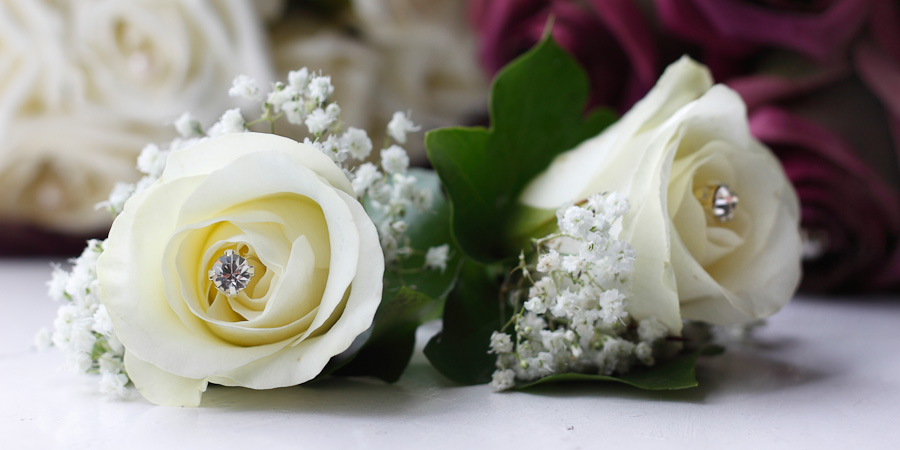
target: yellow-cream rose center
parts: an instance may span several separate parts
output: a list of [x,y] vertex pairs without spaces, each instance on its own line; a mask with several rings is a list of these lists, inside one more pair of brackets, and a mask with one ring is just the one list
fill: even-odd
[[[297,194],[282,193],[246,202],[220,212],[212,218],[183,226],[173,236],[166,247],[166,261],[173,261],[177,269],[177,279],[172,282],[181,288],[169,295],[169,301],[184,302],[194,316],[202,320],[210,330],[225,340],[242,345],[259,345],[278,341],[306,329],[315,316],[326,286],[331,255],[328,228],[321,207],[310,198]],[[244,286],[232,294],[217,287],[211,273],[219,259],[232,252],[254,270]],[[257,332],[249,342],[247,334],[239,329],[271,330],[263,335]]]
[[745,209],[733,204],[728,205],[732,208],[727,216],[717,216],[714,202],[717,189],[724,187],[725,192],[719,191],[719,198],[730,201],[724,194],[736,195],[741,189],[741,184],[734,170],[734,161],[729,159],[729,154],[735,151],[729,144],[719,141],[713,141],[703,145],[700,149],[681,157],[676,156],[672,168],[668,194],[669,210],[675,229],[687,249],[702,267],[710,268],[744,242],[750,223],[750,218]]

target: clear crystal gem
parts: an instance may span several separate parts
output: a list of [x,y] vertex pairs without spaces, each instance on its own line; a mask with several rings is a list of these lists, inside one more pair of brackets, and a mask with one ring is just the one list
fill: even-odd
[[727,185],[723,184],[715,185],[712,197],[711,211],[716,220],[721,223],[725,223],[733,219],[735,211],[738,205],[739,199],[738,195],[731,190]]
[[254,267],[249,264],[246,259],[237,254],[232,250],[226,250],[223,256],[217,259],[208,273],[209,278],[218,290],[228,297],[236,297],[241,291],[245,289],[254,275]]

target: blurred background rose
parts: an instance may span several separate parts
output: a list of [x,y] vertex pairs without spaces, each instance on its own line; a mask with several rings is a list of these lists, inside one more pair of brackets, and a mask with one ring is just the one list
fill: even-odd
[[247,73],[262,79],[271,78],[265,37],[251,5],[243,0],[152,0],[137,1],[87,0],[56,1],[42,0],[6,0],[0,4],[0,201],[0,254],[74,253],[84,245],[84,236],[103,235],[111,220],[107,212],[95,210],[94,204],[106,198],[115,182],[136,180],[135,157],[146,143],[174,138],[171,122],[187,109],[204,122],[212,121],[231,101],[224,93],[237,73]]
[[[290,2],[271,32],[273,54],[280,77],[286,76],[288,71],[304,66],[330,74],[336,88],[336,102],[341,106],[344,122],[368,130],[376,146],[383,141],[385,127],[395,111],[411,111],[413,120],[426,130],[438,127],[470,123],[487,109],[488,76],[481,71],[475,58],[475,38],[467,22],[465,3],[457,0],[352,0],[345,2]],[[425,164],[423,139],[413,139],[405,145],[414,162]]]
[[592,83],[592,103],[623,111],[645,92],[667,64],[686,53],[710,66],[716,79],[737,89],[747,102],[754,134],[776,152],[799,193],[803,209],[802,225],[807,236],[804,287],[813,291],[900,290],[900,161],[900,3],[893,0],[469,0],[471,21],[479,36],[479,55],[485,71],[492,74],[539,40],[549,17],[553,17],[553,36],[583,64]]
[[[465,16],[465,2],[421,0],[288,1],[280,0],[5,0],[0,3],[0,153],[0,255],[54,254],[71,256],[80,252],[87,237],[104,237],[112,218],[93,206],[107,197],[115,181],[136,181],[135,158],[146,144],[166,142],[176,136],[171,122],[187,110],[207,126],[236,101],[226,95],[234,76],[247,73],[263,86],[302,66],[331,75],[346,124],[368,129],[377,145],[383,140],[383,130],[395,110],[411,110],[413,119],[425,129],[469,122],[486,110],[488,80],[475,59],[475,40]],[[408,145],[412,156],[425,161],[421,138]],[[248,118],[257,111],[245,110]]]
[[493,75],[507,63],[539,42],[544,34],[549,18],[553,18],[553,38],[576,58],[588,72],[592,89],[591,104],[610,106],[623,113],[654,85],[660,70],[657,52],[657,45],[650,27],[635,1],[628,0],[553,1],[545,0],[472,0],[469,4],[469,15],[480,36],[479,57],[485,69]]
[[[376,145],[382,142],[384,126],[395,110],[408,110],[423,129],[484,121],[489,77],[540,39],[551,16],[554,36],[588,70],[592,104],[624,112],[653,85],[662,68],[685,53],[709,65],[718,81],[732,85],[747,101],[753,132],[778,154],[801,197],[807,246],[805,287],[821,291],[900,289],[900,157],[900,7],[897,0],[263,0],[71,0],[6,0],[0,4],[0,211],[0,254],[78,253],[86,236],[103,236],[110,218],[92,205],[105,198],[113,182],[135,180],[134,157],[147,142],[167,142],[173,135],[171,121],[189,109],[207,125],[230,104],[224,93],[237,73],[248,73],[264,85],[301,66],[331,74],[346,124],[368,129]],[[425,164],[421,138],[407,144],[415,161]]]

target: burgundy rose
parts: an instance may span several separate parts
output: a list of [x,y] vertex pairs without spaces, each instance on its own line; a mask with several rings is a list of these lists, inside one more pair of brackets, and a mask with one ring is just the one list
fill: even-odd
[[553,16],[553,36],[560,45],[574,55],[588,72],[592,90],[591,105],[606,105],[624,112],[651,88],[659,75],[657,53],[650,28],[632,0],[595,0],[584,2],[561,0],[473,0],[470,4],[470,16],[479,36],[479,56],[486,69],[491,75],[542,39],[549,18]]
[[818,291],[900,288],[900,197],[865,163],[857,156],[857,152],[831,131],[815,123],[777,108],[762,107],[751,114],[750,123],[753,134],[769,146],[780,159],[801,200],[802,226],[808,237],[803,286]]
[[793,51],[820,62],[833,59],[844,52],[858,33],[867,17],[872,0],[655,0],[660,19],[664,26],[674,34],[700,46],[704,52],[702,59],[720,79],[738,75],[747,59],[763,48],[775,48]]
[[894,0],[874,0],[868,36],[856,46],[854,54],[854,66],[860,77],[872,92],[878,97],[889,116],[890,125],[894,138],[898,164],[900,166],[900,5]]

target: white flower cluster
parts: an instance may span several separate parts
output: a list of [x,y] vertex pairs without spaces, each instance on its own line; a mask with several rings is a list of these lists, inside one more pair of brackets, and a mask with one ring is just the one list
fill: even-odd
[[96,262],[103,250],[103,242],[91,239],[83,253],[72,261],[71,271],[67,271],[60,266],[54,266],[51,279],[48,283],[48,295],[53,299],[64,303],[58,310],[52,334],[45,330],[41,330],[36,337],[36,344],[39,348],[55,346],[65,351],[67,368],[79,373],[97,373],[101,374],[100,391],[106,395],[126,397],[126,385],[130,382],[123,367],[124,348],[115,335],[108,313],[99,298],[99,285],[96,273]]
[[[137,161],[137,168],[144,176],[136,183],[117,183],[108,200],[96,205],[118,215],[130,197],[152,185],[162,175],[169,154],[216,136],[247,131],[254,125],[267,123],[273,133],[275,122],[284,116],[290,124],[305,125],[310,135],[304,142],[323,152],[345,171],[359,200],[366,208],[378,228],[386,262],[390,264],[413,253],[404,218],[411,207],[426,212],[431,206],[431,190],[418,188],[415,176],[408,173],[409,157],[403,148],[388,141],[381,153],[381,167],[365,161],[372,153],[373,145],[365,130],[351,127],[342,132],[339,106],[331,100],[334,90],[329,76],[315,75],[304,69],[290,72],[287,84],[278,81],[267,95],[262,93],[256,81],[248,76],[237,76],[228,95],[261,102],[261,118],[248,123],[238,108],[228,110],[205,132],[201,123],[189,113],[182,114],[173,124],[180,137],[163,147],[151,143],[143,149]],[[73,261],[71,272],[56,265],[48,288],[51,298],[67,301],[59,310],[54,333],[42,329],[34,339],[39,348],[53,345],[66,350],[68,366],[79,372],[100,373],[102,393],[124,395],[129,380],[124,372],[122,345],[115,336],[108,314],[100,301],[95,266],[103,248],[103,241],[92,240],[81,256]],[[420,131],[405,112],[397,112],[387,127],[388,135],[398,143],[406,143],[406,133]],[[427,249],[422,270],[445,271],[450,247],[445,244]]]
[[[258,121],[267,121],[274,127],[274,122],[283,116],[292,124],[305,125],[310,136],[304,142],[313,146],[331,158],[347,175],[357,196],[369,213],[378,229],[387,264],[412,254],[406,233],[407,225],[404,218],[410,207],[423,212],[431,207],[431,190],[417,187],[415,176],[408,173],[410,160],[406,150],[399,146],[407,141],[407,133],[421,130],[411,120],[408,113],[396,112],[386,128],[389,140],[380,152],[380,167],[367,161],[373,150],[373,144],[365,130],[349,127],[342,132],[341,109],[332,99],[334,92],[330,77],[312,74],[305,68],[289,73],[287,84],[278,81],[262,103],[262,116]],[[230,93],[254,100],[261,97],[254,81],[246,77],[237,77]],[[444,271],[448,255],[447,251],[440,252],[441,246],[429,249],[430,258],[426,258],[425,268]],[[397,143],[392,145],[390,139]]]
[[624,373],[637,363],[649,366],[654,364],[654,351],[667,335],[667,328],[655,318],[631,322],[625,309],[630,292],[635,252],[629,243],[618,239],[617,226],[628,208],[627,200],[615,193],[594,195],[580,205],[567,205],[557,211],[558,231],[534,241],[538,256],[535,265],[526,264],[523,252],[520,267],[524,279],[530,286],[512,290],[510,298],[516,312],[509,325],[513,325],[516,333],[493,332],[489,353],[497,355],[497,367],[491,383],[492,389],[500,391],[514,387],[517,381],[526,382],[556,374],[577,372],[601,374]]
[[[291,124],[305,126],[309,134],[304,142],[323,152],[345,171],[359,199],[368,210],[379,231],[387,263],[392,263],[413,253],[406,235],[407,223],[403,220],[410,207],[423,212],[431,207],[432,191],[418,187],[414,176],[407,172],[410,160],[406,150],[399,146],[407,141],[407,133],[418,131],[422,128],[414,124],[409,113],[397,111],[386,127],[388,141],[380,154],[380,167],[367,161],[373,150],[373,144],[365,130],[352,127],[342,130],[341,109],[332,99],[335,90],[330,77],[311,73],[306,67],[289,73],[287,82],[274,82],[271,92],[263,93],[254,79],[243,75],[236,77],[228,95],[261,102],[261,117],[249,123],[238,109],[227,110],[207,131],[189,113],[185,113],[173,123],[180,136],[163,149],[152,143],[145,147],[138,159],[138,170],[145,175],[135,184],[117,183],[108,200],[97,205],[116,215],[121,212],[126,200],[159,179],[169,153],[187,147],[207,138],[229,133],[244,132],[254,125],[268,123],[272,132],[277,121],[283,117]],[[445,271],[449,247],[438,246],[428,249],[424,269]]]

